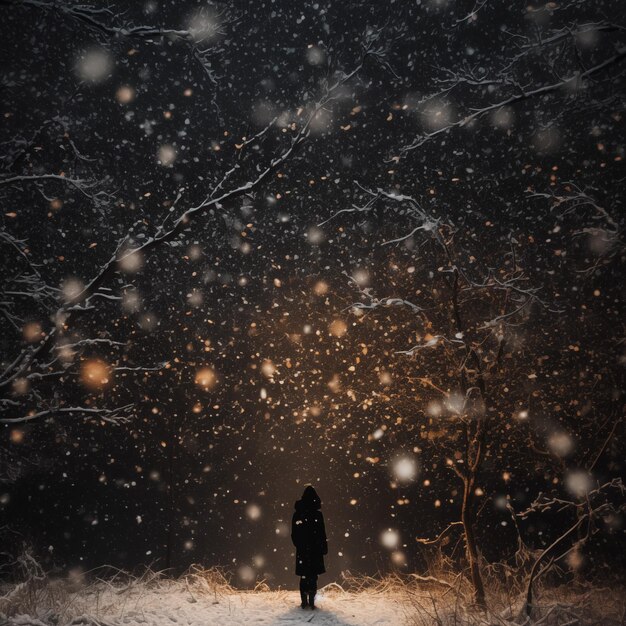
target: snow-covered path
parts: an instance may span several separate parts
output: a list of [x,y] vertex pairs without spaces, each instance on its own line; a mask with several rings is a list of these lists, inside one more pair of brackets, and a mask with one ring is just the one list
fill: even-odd
[[[109,626],[231,626],[237,625],[294,626],[304,624],[335,626],[400,626],[405,623],[405,613],[399,598],[391,594],[378,595],[365,593],[335,593],[318,597],[316,610],[300,609],[298,592],[259,592],[255,593],[235,592],[212,597],[205,595],[195,598],[185,593],[179,593],[151,591],[129,601],[120,599],[119,603],[104,607],[100,605],[96,611],[88,610],[83,616],[75,618],[70,622],[73,626],[93,626],[97,624]],[[33,623],[13,618],[12,623],[16,625]]]

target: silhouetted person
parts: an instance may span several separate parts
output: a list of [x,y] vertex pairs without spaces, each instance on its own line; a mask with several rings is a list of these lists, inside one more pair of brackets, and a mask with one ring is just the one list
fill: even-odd
[[323,555],[328,554],[327,541],[323,516],[321,510],[321,500],[313,487],[309,485],[305,488],[302,498],[295,503],[295,511],[293,515],[291,537],[296,550],[296,575],[300,576],[300,592],[302,609],[306,608],[308,595],[308,606],[315,610],[314,600],[317,590],[317,576],[325,572]]

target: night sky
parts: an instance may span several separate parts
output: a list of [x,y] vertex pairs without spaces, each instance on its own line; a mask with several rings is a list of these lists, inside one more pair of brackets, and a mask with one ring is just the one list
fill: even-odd
[[[9,525],[12,545],[29,541],[48,568],[154,565],[182,570],[193,562],[228,567],[242,586],[264,577],[272,584],[293,584],[293,553],[288,531],[294,504],[306,483],[313,483],[322,499],[329,537],[328,582],[344,571],[415,571],[425,568],[429,553],[415,538],[435,536],[459,517],[462,486],[452,467],[463,462],[462,398],[459,363],[475,378],[477,366],[462,360],[463,345],[474,345],[487,385],[481,405],[490,423],[477,490],[478,542],[487,559],[508,558],[517,548],[510,510],[521,512],[542,490],[581,498],[592,486],[623,476],[624,340],[624,81],[626,37],[620,2],[454,2],[445,0],[190,2],[80,4],[30,1],[1,3],[2,107],[0,185],[2,234],[0,526]],[[624,546],[623,516],[608,518],[594,542],[597,556]],[[531,545],[546,545],[562,520],[530,516],[519,525]],[[450,297],[454,267],[461,278],[460,307],[465,331],[459,334]],[[79,295],[110,262],[111,267],[85,300]],[[459,559],[459,533],[453,530],[446,550]],[[193,207],[168,240],[155,241]],[[589,548],[588,565],[603,566]],[[72,407],[122,412],[63,411]],[[24,369],[14,360],[26,353]]]

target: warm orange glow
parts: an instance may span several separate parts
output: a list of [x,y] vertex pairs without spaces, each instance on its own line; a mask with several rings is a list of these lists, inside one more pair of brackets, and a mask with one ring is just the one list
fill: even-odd
[[343,336],[347,331],[347,326],[345,322],[340,319],[335,319],[329,326],[329,330],[331,334],[337,337]]
[[329,290],[328,284],[323,281],[319,281],[314,285],[314,290],[315,294],[319,296],[324,295],[328,292],[328,288]]
[[196,373],[195,378],[195,383],[201,387],[205,390],[208,390],[214,387],[217,382],[217,377],[215,371],[209,367],[199,369]]
[[22,442],[24,438],[24,434],[23,430],[15,429],[11,431],[10,435],[10,439],[12,443],[18,444]]
[[271,360],[267,359],[263,361],[261,367],[261,371],[266,377],[271,378],[274,374],[276,370],[274,363]]
[[22,330],[23,332],[23,336],[26,341],[31,343],[40,340],[42,336],[42,329],[41,325],[37,322],[32,322],[25,324]]
[[110,383],[112,374],[110,366],[100,359],[94,359],[83,362],[81,369],[81,382],[86,386],[92,388],[100,388]]

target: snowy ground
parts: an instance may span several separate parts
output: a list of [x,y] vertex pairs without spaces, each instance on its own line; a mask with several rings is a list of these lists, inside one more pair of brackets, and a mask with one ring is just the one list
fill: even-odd
[[[101,595],[92,598],[90,603],[81,598],[81,609],[86,611],[79,615],[73,610],[74,617],[60,622],[77,626],[149,626],[224,626],[247,625],[285,626],[305,624],[336,626],[399,626],[405,622],[405,612],[399,598],[392,594],[350,593],[321,593],[316,601],[319,606],[315,610],[299,608],[299,592],[263,592],[259,593],[233,592],[211,597],[207,595],[199,596],[177,590],[153,589],[137,595],[124,593],[116,603],[114,598]],[[39,619],[22,615],[9,618],[9,625],[38,626],[54,622],[40,614]]]

